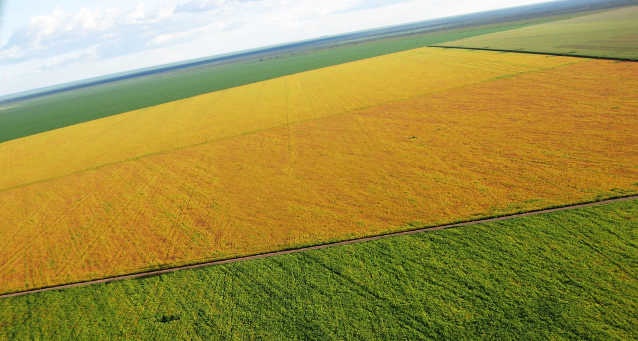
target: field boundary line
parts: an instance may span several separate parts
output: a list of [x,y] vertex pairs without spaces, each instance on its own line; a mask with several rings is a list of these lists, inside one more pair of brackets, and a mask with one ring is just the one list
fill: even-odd
[[466,47],[458,46],[434,45],[427,46],[432,48],[451,49],[471,50],[480,51],[489,51],[494,52],[515,53],[525,54],[544,55],[549,56],[570,57],[588,59],[607,60],[629,62],[638,62],[638,58],[634,58],[610,57],[594,56],[590,55],[570,54],[550,52],[531,51],[502,49],[488,48]]
[[112,282],[130,279],[137,279],[165,274],[180,271],[238,262],[265,258],[333,247],[368,242],[393,237],[423,233],[487,223],[497,222],[519,218],[575,209],[603,205],[623,201],[638,199],[638,193],[601,200],[577,203],[503,215],[463,221],[453,223],[422,227],[414,229],[386,233],[372,236],[355,238],[341,241],[329,242],[315,245],[300,247],[236,257],[169,267],[101,278],[97,279],[74,282],[0,294],[0,299],[21,296],[43,292]]

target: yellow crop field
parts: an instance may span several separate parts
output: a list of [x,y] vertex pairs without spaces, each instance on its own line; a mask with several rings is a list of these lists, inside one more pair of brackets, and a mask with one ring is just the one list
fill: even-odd
[[[404,62],[393,55],[263,83],[204,96],[54,131],[0,145],[3,162],[10,162],[10,152],[22,162],[5,166],[11,175],[1,174],[4,187],[44,179],[49,168],[58,178],[0,191],[0,291],[9,291],[136,271],[157,266],[236,256],[410,228],[411,225],[436,224],[638,192],[638,64],[525,55],[422,49],[403,54]],[[47,145],[52,140],[66,146],[38,159],[34,151]],[[62,161],[74,152],[79,155],[77,163]],[[41,165],[30,173],[29,164]],[[359,74],[361,79],[345,77]],[[118,137],[124,147],[119,151]]]
[[160,105],[44,133],[0,144],[0,169],[8,170],[0,173],[0,190],[57,177],[119,161],[253,132],[286,124],[333,115],[380,104],[484,81],[498,77],[549,68],[574,62],[571,58],[545,58],[525,55],[507,56],[500,54],[475,54],[462,51],[445,51],[425,48],[369,59],[226,90]]

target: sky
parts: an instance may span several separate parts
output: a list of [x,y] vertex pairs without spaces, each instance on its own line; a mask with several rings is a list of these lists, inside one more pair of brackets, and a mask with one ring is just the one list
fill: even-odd
[[202,57],[318,37],[455,15],[543,2],[538,0],[271,0],[115,0],[101,1],[79,0],[0,0],[0,31],[0,96],[14,93],[108,74]]

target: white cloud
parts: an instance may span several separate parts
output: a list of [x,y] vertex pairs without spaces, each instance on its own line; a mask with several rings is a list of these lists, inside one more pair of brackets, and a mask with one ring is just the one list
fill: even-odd
[[48,58],[40,64],[39,71],[45,71],[50,70],[76,62],[81,60],[85,62],[88,61],[93,61],[98,58],[97,45],[75,50],[71,52],[58,55]]
[[0,63],[15,63],[37,58],[53,58],[76,51],[83,51],[89,46],[94,46],[98,57],[108,57],[132,52],[145,46],[145,42],[150,41],[158,35],[183,29],[184,23],[175,23],[173,19],[174,7],[169,7],[146,9],[144,5],[140,4],[133,10],[127,13],[117,9],[91,10],[84,8],[72,13],[57,9],[49,15],[33,17],[27,26],[14,32],[9,39],[8,43],[0,49]]
[[175,10],[177,12],[204,12],[213,10],[217,10],[229,1],[223,0],[192,0],[185,3],[178,5]]
[[217,23],[204,26],[189,30],[178,32],[161,34],[156,36],[147,42],[146,46],[150,47],[154,47],[159,46],[180,42],[196,36],[214,28],[223,29],[227,26],[222,22],[217,22]]
[[54,60],[59,56],[85,50],[89,46],[94,47],[95,58],[110,58],[121,55],[134,53],[146,48],[154,48],[183,42],[197,37],[198,34],[217,34],[246,25],[268,26],[265,31],[273,27],[283,30],[299,30],[303,34],[305,25],[312,21],[362,5],[364,0],[269,0],[188,0],[184,2],[161,6],[147,6],[143,3],[139,3],[133,8],[127,11],[116,9],[94,9],[82,8],[74,12],[57,9],[50,14],[32,17],[28,24],[13,33],[6,44],[0,48],[0,64],[15,64],[29,60],[50,58]]

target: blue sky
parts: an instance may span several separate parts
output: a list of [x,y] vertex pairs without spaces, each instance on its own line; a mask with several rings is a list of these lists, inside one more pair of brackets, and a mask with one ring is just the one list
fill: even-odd
[[78,0],[0,0],[5,6],[0,28],[0,95],[8,94],[113,73],[189,59],[334,34],[506,7],[542,2],[537,0],[459,0],[455,1],[437,0],[118,0],[100,1]]

